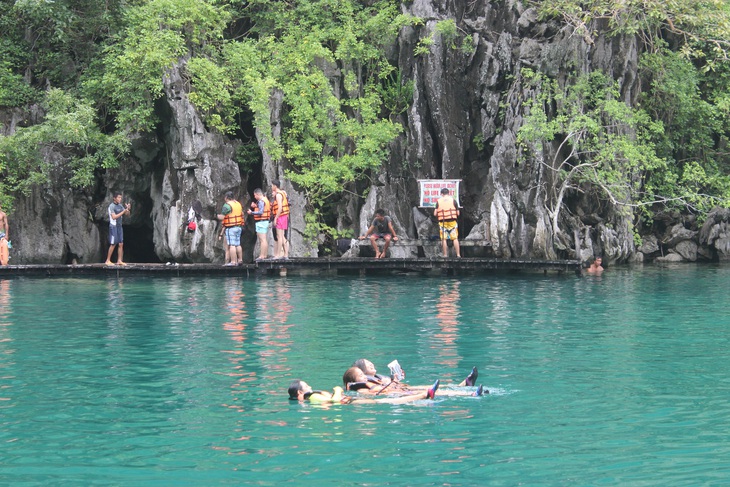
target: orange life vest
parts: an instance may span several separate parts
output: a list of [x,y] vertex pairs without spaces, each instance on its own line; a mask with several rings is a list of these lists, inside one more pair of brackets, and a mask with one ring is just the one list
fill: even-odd
[[[286,193],[282,190],[277,190],[282,196],[282,206],[280,216],[287,215],[290,213],[288,198]],[[272,215],[277,215],[278,203],[275,197],[272,203],[272,207],[271,211]]]
[[269,200],[263,195],[262,200],[264,203],[264,209],[262,214],[254,214],[254,221],[260,221],[269,220],[271,215],[271,206]]
[[231,207],[231,212],[225,215],[223,221],[223,227],[234,227],[243,225],[243,212],[241,204],[235,200],[231,200],[226,203]]
[[444,196],[438,200],[436,209],[435,213],[438,221],[446,222],[451,221],[456,221],[458,216],[458,211],[455,205],[453,197],[449,196]]

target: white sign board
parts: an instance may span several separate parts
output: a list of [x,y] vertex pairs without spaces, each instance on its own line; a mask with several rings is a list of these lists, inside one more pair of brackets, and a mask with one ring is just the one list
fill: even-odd
[[420,197],[420,207],[430,208],[434,208],[438,200],[441,196],[441,188],[447,188],[454,199],[457,207],[460,207],[459,188],[459,184],[462,180],[451,180],[442,179],[438,180],[418,180]]

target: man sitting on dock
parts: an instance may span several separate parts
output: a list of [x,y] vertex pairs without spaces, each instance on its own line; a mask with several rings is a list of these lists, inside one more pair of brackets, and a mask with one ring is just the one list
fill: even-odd
[[[375,252],[375,258],[386,258],[386,252],[390,244],[391,240],[395,241],[399,240],[393,227],[391,218],[385,214],[384,209],[376,209],[374,220],[373,220],[365,235],[358,237],[361,240],[369,237],[373,248]],[[380,251],[377,242],[380,237],[385,241],[382,252]]]

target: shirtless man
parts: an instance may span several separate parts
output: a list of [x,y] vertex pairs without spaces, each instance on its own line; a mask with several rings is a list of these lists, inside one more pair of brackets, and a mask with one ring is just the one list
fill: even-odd
[[0,209],[0,233],[4,233],[5,234],[5,238],[9,240],[10,239],[9,234],[9,225],[8,223],[7,214],[3,212],[1,206]]
[[604,269],[602,266],[602,258],[597,256],[591,264],[587,269],[586,272],[590,274],[600,274],[602,273]]

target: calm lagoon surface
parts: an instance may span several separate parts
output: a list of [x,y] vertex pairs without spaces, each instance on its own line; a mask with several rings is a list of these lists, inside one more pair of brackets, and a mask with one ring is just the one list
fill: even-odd
[[[608,269],[602,276],[510,275],[455,277],[393,276],[363,277],[27,278],[0,279],[0,485],[293,485],[311,483],[330,485],[705,485],[728,485],[730,479],[730,318],[728,299],[730,267],[687,265]],[[288,401],[286,389],[293,378],[304,379],[316,389],[333,389],[354,359],[370,358],[382,373],[393,358],[400,362],[411,384],[458,383],[477,365],[480,382],[492,393],[483,397],[444,397],[403,405],[314,405]]]

